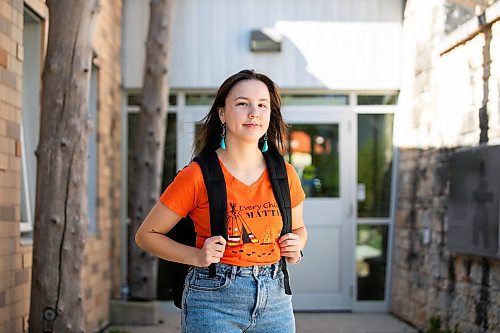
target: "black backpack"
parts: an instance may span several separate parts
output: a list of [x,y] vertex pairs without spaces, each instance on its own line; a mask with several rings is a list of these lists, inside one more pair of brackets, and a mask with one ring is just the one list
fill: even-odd
[[[195,157],[194,160],[201,168],[209,202],[211,236],[220,235],[227,239],[227,195],[225,181],[216,152],[210,152]],[[263,153],[275,198],[277,202],[283,221],[283,225],[281,236],[292,231],[291,201],[285,162],[282,156],[275,150],[270,147],[268,151]],[[189,265],[178,263],[172,263],[170,271],[172,284],[171,295],[174,301],[174,305],[181,309],[182,295],[186,276],[190,267]],[[179,221],[176,225],[167,235],[174,240],[183,244],[195,247],[196,235],[194,229],[194,224],[190,217],[187,216]],[[291,295],[291,290],[289,282],[289,277],[287,269],[286,260],[282,256],[281,265],[285,280],[285,290],[286,294]],[[216,274],[215,264],[209,265],[209,275],[214,278]]]

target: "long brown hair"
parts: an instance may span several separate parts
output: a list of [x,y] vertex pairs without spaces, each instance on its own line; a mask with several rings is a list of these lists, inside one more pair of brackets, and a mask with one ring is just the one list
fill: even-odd
[[[281,112],[282,104],[278,86],[270,78],[263,74],[258,73],[253,70],[243,70],[226,79],[219,88],[209,112],[202,121],[202,125],[197,132],[197,136],[194,147],[194,156],[211,151],[215,151],[219,147],[222,131],[222,126],[218,112],[218,108],[224,107],[226,98],[233,87],[239,82],[245,80],[258,80],[264,83],[269,90],[271,111],[269,127],[267,133],[269,148],[277,150],[280,154],[284,154],[286,144],[288,127],[284,121]],[[262,148],[262,140],[259,140],[259,147]]]

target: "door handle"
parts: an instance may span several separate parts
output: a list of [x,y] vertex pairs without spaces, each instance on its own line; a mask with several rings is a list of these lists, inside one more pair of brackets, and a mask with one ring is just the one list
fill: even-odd
[[351,202],[349,205],[349,211],[347,217],[347,218],[351,218],[353,216],[354,212],[354,206]]

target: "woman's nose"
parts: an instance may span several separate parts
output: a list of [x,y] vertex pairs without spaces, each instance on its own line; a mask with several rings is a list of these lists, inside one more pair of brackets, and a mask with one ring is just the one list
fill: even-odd
[[250,103],[249,118],[251,119],[260,117],[259,116],[258,108],[255,105],[251,104]]

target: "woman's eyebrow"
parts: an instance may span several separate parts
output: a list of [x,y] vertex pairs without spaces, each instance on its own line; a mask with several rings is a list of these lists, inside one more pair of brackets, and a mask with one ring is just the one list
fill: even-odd
[[[249,98],[247,97],[239,96],[234,99],[235,100],[242,99],[249,100]],[[260,101],[270,101],[266,98],[262,98],[260,99],[258,100]]]

